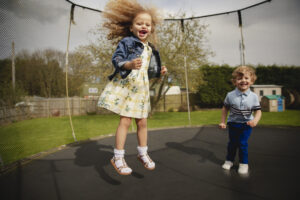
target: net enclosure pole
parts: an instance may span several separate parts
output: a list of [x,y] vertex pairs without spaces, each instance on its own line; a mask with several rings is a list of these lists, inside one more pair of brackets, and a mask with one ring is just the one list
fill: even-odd
[[75,142],[77,142],[76,136],[74,130],[70,108],[69,96],[68,87],[68,73],[69,61],[68,63],[69,55],[69,48],[70,38],[71,26],[73,22],[73,17],[75,5],[73,4],[72,3],[70,14],[69,26],[68,31],[67,45],[66,54],[65,62],[66,84],[66,95],[67,107],[68,113],[70,124],[72,131],[72,135]]
[[[186,98],[187,104],[188,116],[189,126],[191,126],[191,117],[190,112],[189,95],[188,78],[187,72],[186,51],[186,46],[187,45],[183,44],[184,56],[184,62],[185,76],[186,92]],[[185,32],[184,25],[184,21],[182,18],[181,22],[181,26],[182,38],[183,41],[185,34],[184,34]]]
[[241,37],[241,45],[240,49],[241,53],[241,65],[245,65],[245,47],[243,34],[243,30],[242,26],[243,28],[242,21],[242,15],[240,10],[237,11],[238,15],[239,25]]

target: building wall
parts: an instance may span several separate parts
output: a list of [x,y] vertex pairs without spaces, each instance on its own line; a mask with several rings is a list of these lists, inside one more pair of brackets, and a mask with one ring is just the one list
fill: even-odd
[[[261,98],[266,95],[274,95],[273,91],[275,90],[275,95],[282,95],[281,92],[281,88],[279,87],[262,88],[256,87],[254,88],[252,88],[254,93],[256,93],[258,95],[259,99],[260,102],[261,100]],[[263,95],[262,96],[260,91],[263,91]]]

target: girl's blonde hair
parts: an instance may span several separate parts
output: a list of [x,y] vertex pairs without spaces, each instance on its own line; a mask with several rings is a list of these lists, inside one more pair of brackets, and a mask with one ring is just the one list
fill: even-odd
[[233,84],[234,84],[237,78],[238,77],[243,76],[247,73],[249,73],[252,81],[254,83],[256,81],[257,77],[255,73],[255,69],[251,67],[247,66],[242,66],[238,67],[233,71],[232,76],[232,80]]
[[134,19],[138,14],[143,13],[147,13],[151,16],[152,20],[152,27],[151,34],[155,41],[155,27],[161,20],[159,16],[156,8],[147,8],[142,6],[135,0],[109,0],[104,9],[103,16],[107,21],[102,25],[109,30],[108,39],[113,41],[117,42],[124,37],[132,35],[130,31],[130,27]]

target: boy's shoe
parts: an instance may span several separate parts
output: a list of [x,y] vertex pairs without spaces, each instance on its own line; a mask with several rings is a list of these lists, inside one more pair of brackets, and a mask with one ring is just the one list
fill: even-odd
[[226,160],[224,164],[223,163],[222,168],[226,170],[231,170],[229,169],[233,166],[233,162]]
[[152,160],[147,153],[143,155],[138,155],[137,158],[140,162],[141,161],[145,168],[149,170],[154,170],[155,168],[155,164]]
[[128,166],[124,158],[122,157],[114,157],[111,159],[111,163],[117,172],[118,173],[121,175],[130,175],[132,173],[132,169],[129,167]]
[[248,172],[248,164],[241,164],[243,163],[239,164],[238,173],[241,174],[247,174]]

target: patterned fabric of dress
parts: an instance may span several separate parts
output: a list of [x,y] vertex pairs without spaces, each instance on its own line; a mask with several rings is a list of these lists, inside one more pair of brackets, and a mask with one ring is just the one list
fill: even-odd
[[105,108],[122,116],[130,117],[135,118],[147,118],[151,108],[150,107],[149,83],[148,76],[148,68],[152,52],[152,49],[145,43],[143,52],[141,56],[142,62],[142,67],[138,70],[132,70],[130,74],[124,79],[121,78],[119,74],[112,79],[106,86],[99,98],[98,106]]

